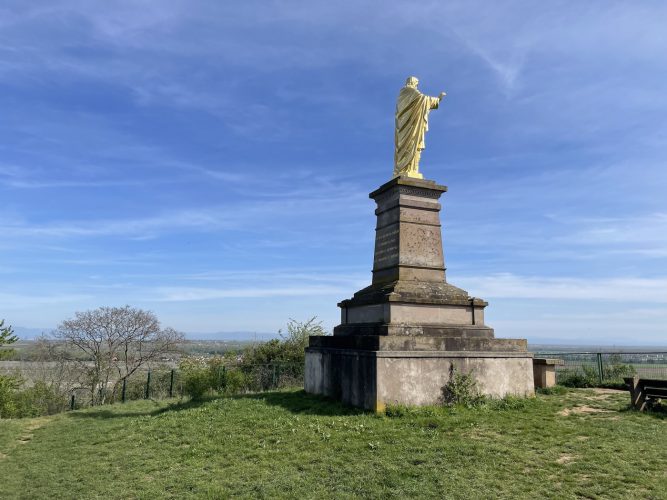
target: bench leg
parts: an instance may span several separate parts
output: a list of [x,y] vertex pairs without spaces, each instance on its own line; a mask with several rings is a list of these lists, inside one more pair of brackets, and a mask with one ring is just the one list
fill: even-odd
[[640,411],[645,411],[647,406],[645,394],[643,386],[639,381],[639,377],[636,376],[632,378],[626,378],[624,379],[629,389],[631,397],[631,403],[634,408]]

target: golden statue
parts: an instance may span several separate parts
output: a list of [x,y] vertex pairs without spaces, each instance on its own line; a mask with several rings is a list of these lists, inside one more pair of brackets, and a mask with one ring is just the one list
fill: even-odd
[[394,177],[402,175],[422,179],[423,175],[418,171],[421,152],[425,147],[424,137],[428,127],[428,115],[431,109],[437,109],[441,100],[447,94],[442,91],[438,97],[431,97],[423,94],[416,88],[419,82],[416,77],[410,77],[406,80],[406,84],[400,91],[397,102],[395,120],[395,142]]

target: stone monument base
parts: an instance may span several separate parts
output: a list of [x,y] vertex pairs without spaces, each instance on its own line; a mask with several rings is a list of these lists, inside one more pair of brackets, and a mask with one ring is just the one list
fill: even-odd
[[306,352],[305,390],[309,393],[322,395],[340,400],[344,403],[382,413],[388,404],[400,404],[417,406],[442,404],[443,398],[443,387],[448,383],[453,369],[460,373],[469,373],[474,377],[481,392],[486,395],[499,398],[507,395],[530,396],[534,394],[534,386],[532,374],[532,354],[523,352],[409,351],[367,351],[356,349],[334,349],[309,347]]
[[370,194],[377,204],[377,220],[372,284],[337,304],[341,309],[341,324],[335,327],[333,336],[311,336],[306,353],[305,391],[341,400],[345,403],[381,412],[387,404],[434,405],[442,401],[443,391],[454,371],[473,376],[482,394],[494,397],[510,395],[527,396],[534,394],[532,354],[528,352],[526,339],[496,339],[493,329],[484,323],[484,310],[488,303],[447,282],[442,245],[439,197],[448,189],[429,180],[396,177]]

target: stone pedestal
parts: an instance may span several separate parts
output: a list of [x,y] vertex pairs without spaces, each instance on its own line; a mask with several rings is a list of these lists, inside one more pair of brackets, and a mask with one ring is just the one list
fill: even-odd
[[551,358],[533,358],[533,364],[534,382],[536,388],[549,388],[556,385],[556,366],[560,366],[564,365],[564,360]]
[[484,309],[488,303],[446,282],[438,199],[448,189],[432,181],[398,176],[369,195],[377,203],[377,220],[372,284],[339,303],[341,310],[341,323],[330,337],[311,337],[306,353],[305,390],[310,393],[328,395],[349,404],[381,412],[390,403],[417,405],[437,404],[441,400],[443,386],[448,382],[452,367],[462,373],[472,373],[483,393],[496,397],[533,394],[533,362],[525,340],[495,339],[493,329],[484,324]]

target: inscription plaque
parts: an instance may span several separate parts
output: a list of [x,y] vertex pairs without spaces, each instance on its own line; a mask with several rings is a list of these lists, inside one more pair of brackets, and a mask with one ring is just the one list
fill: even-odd
[[397,264],[399,257],[399,231],[398,226],[394,225],[390,227],[378,230],[376,235],[374,259],[374,269],[378,269]]

